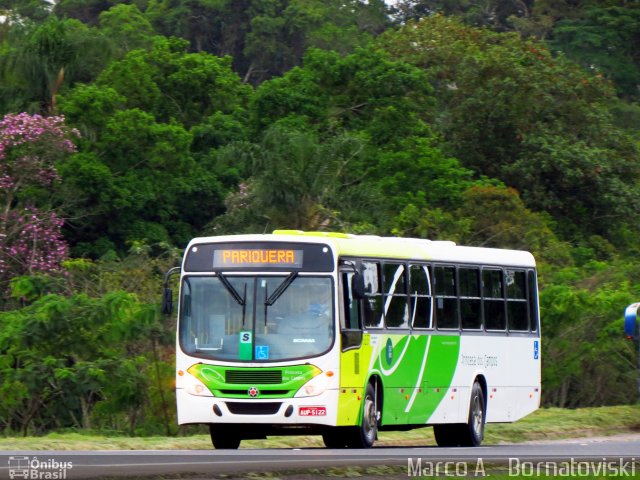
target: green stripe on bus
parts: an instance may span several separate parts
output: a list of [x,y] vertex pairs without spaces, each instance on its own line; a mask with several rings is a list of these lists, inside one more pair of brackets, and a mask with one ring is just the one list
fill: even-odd
[[[341,391],[338,418],[338,425],[357,425],[360,417],[360,399],[370,377],[369,372],[380,377],[383,389],[382,425],[403,424],[426,424],[442,401],[450,386],[457,366],[460,347],[460,336],[400,335],[389,334],[376,336],[376,345],[372,348],[370,338],[365,338],[362,348],[342,353],[341,364]],[[359,373],[355,373],[355,366],[359,356]]]
[[258,388],[257,397],[262,398],[292,398],[302,386],[321,372],[319,368],[309,364],[280,367],[270,366],[250,368],[219,366],[202,364],[193,364],[187,371],[203,383],[215,397],[228,398],[250,398],[249,389]]

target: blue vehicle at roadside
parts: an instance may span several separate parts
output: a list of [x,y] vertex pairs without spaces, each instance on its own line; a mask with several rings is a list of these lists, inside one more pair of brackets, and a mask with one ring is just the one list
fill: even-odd
[[624,325],[625,335],[630,339],[637,340],[640,334],[639,330],[640,330],[638,319],[638,310],[640,310],[640,302],[629,305],[625,310],[625,317]]
[[625,310],[624,323],[624,329],[626,337],[630,340],[635,341],[639,348],[638,355],[638,389],[640,393],[640,323],[638,317],[638,312],[640,309],[640,302],[629,305]]

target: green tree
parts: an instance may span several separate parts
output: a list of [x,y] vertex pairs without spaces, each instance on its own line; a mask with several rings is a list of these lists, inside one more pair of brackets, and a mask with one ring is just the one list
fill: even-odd
[[[269,125],[277,124],[281,127],[317,131],[321,144],[328,144],[345,132],[361,140],[363,148],[358,160],[348,166],[358,180],[356,188],[351,188],[348,195],[331,202],[343,206],[340,210],[341,224],[353,231],[382,232],[407,232],[412,230],[405,208],[418,212],[436,208],[456,209],[462,200],[462,192],[475,182],[472,171],[463,167],[453,158],[447,158],[438,146],[438,140],[427,124],[434,116],[432,90],[425,74],[417,68],[390,58],[387,54],[369,48],[343,57],[336,53],[314,50],[308,52],[303,66],[294,68],[283,77],[263,83],[257,90],[250,108],[254,126],[257,131]],[[255,187],[251,180],[246,185],[250,195]],[[232,196],[230,200],[243,202],[242,197]]]
[[132,2],[129,0],[58,0],[55,5],[54,12],[59,18],[70,18],[78,20],[87,25],[94,26],[98,24],[100,14],[108,10],[112,7],[121,4],[128,4],[133,3],[139,6],[144,2],[136,1]]
[[[101,427],[93,419],[100,420],[110,426],[118,426],[115,419],[120,418],[127,422],[131,433],[142,424],[141,410],[149,404],[148,388],[155,383],[152,349],[152,342],[157,341],[159,328],[153,308],[139,303],[133,295],[113,291],[100,299],[81,294],[64,297],[54,294],[45,295],[23,309],[0,313],[0,370],[3,380],[0,389],[3,399],[0,409],[0,424],[5,431],[19,431],[23,433],[43,433],[56,428],[80,428]],[[167,384],[163,386],[168,390],[168,379],[159,379]],[[101,415],[94,414],[97,408]]]
[[581,63],[584,67],[600,71],[613,81],[621,94],[636,99],[640,98],[640,54],[635,46],[640,44],[640,7],[637,3],[623,6],[614,6],[606,8],[592,8],[585,11],[582,18],[561,21],[556,23],[553,32],[552,47],[562,50],[569,57]]
[[101,13],[99,17],[99,23],[100,31],[114,42],[121,56],[127,52],[136,49],[146,49],[152,47],[152,37],[154,33],[153,27],[149,21],[135,4],[131,5],[120,4],[115,6],[108,10]]
[[439,14],[449,16],[455,16],[461,19],[467,24],[475,26],[486,26],[498,31],[511,30],[510,21],[512,17],[529,17],[535,4],[534,0],[478,0],[474,1],[466,0],[402,0],[394,3],[394,14],[397,20],[403,23],[425,17]]
[[340,199],[346,201],[363,176],[360,169],[363,146],[361,140],[348,135],[337,136],[321,143],[313,132],[291,130],[276,126],[266,133],[260,146],[237,144],[223,150],[221,154],[237,156],[242,151],[250,177],[246,183],[240,183],[239,190],[227,197],[227,212],[209,227],[214,233],[225,233],[235,231],[263,231],[279,228],[314,230],[325,230],[339,228],[342,224]]
[[507,248],[531,251],[541,264],[540,268],[543,273],[547,271],[549,265],[559,266],[572,264],[568,245],[559,241],[552,229],[553,223],[546,215],[533,212],[526,208],[516,191],[486,180],[472,181],[469,176],[466,181],[459,177],[466,171],[458,167],[447,174],[443,171],[430,182],[424,183],[428,190],[430,186],[448,186],[453,195],[446,203],[442,201],[428,203],[417,201],[408,201],[398,208],[399,213],[392,218],[392,231],[399,236],[452,240],[463,245],[500,248]]
[[75,125],[81,133],[80,145],[88,150],[98,138],[108,122],[117,111],[126,109],[126,98],[110,87],[101,87],[94,84],[78,84],[69,92],[61,97],[60,107],[69,123]]
[[551,228],[553,224],[547,215],[533,212],[526,208],[519,195],[515,190],[507,188],[491,186],[474,186],[464,192],[462,205],[457,213],[459,217],[470,219],[468,231],[462,237],[460,241],[464,244],[488,247],[517,249],[531,251],[538,260],[556,265],[570,264],[571,260],[567,253],[567,245],[559,241]]
[[361,2],[356,0],[323,2],[318,0],[306,0],[230,1],[214,2],[206,0],[151,0],[145,13],[159,32],[187,39],[193,51],[204,51],[221,56],[230,55],[233,59],[233,69],[246,81],[256,85],[269,78],[280,75],[299,64],[306,50],[313,46],[336,49],[345,52],[351,51],[355,45],[363,45],[370,36],[382,32],[387,25],[386,7],[383,1]]
[[191,135],[181,125],[157,123],[151,115],[136,109],[117,111],[106,123],[98,138],[89,151],[78,154],[61,168],[61,173],[68,187],[79,193],[78,203],[70,221],[77,233],[72,244],[81,244],[75,252],[99,255],[106,253],[103,249],[114,244],[119,252],[136,239],[150,244],[165,242],[183,244],[222,207],[221,187],[214,174],[206,166],[195,162],[190,152]]
[[3,101],[0,107],[6,110],[26,110],[49,114],[56,111],[58,94],[62,89],[79,81],[92,81],[109,59],[109,46],[105,38],[76,20],[60,20],[50,16],[46,21],[40,24],[16,24],[12,26],[7,48],[0,58],[0,73],[6,83]]
[[49,16],[52,7],[51,3],[46,0],[0,0],[0,10],[14,19],[26,18],[37,21],[41,21],[45,19]]
[[425,122],[430,116],[433,105],[432,90],[423,72],[409,64],[392,59],[388,54],[370,49],[358,49],[355,53],[343,57],[336,53],[317,50],[310,50],[305,57],[304,66],[295,68],[284,76],[263,84],[257,89],[251,105],[251,113],[254,126],[259,129],[289,116],[307,119],[309,123],[324,132],[359,131],[366,135],[374,144],[391,146],[407,136],[430,134]]
[[559,223],[565,234],[579,236],[584,232],[608,235],[616,228],[620,228],[638,207],[638,147],[630,136],[615,126],[609,108],[614,93],[602,77],[584,71],[563,57],[552,57],[542,44],[522,40],[517,36],[468,27],[453,19],[435,16],[388,34],[381,43],[396,57],[424,68],[433,80],[439,113],[434,128],[443,135],[447,152],[478,173],[499,179],[520,192],[526,205],[533,210],[549,212]]
[[242,85],[238,77],[231,69],[230,58],[220,58],[204,53],[186,53],[187,44],[183,40],[154,37],[152,50],[135,50],[130,52],[121,60],[112,62],[98,78],[96,84],[100,86],[113,88],[126,99],[126,107],[137,108],[154,115],[158,121],[166,122],[175,119],[188,128],[198,123],[202,118],[217,112],[230,113],[243,106],[251,90],[249,87]]
[[543,376],[544,402],[548,405],[562,407],[595,406],[628,403],[636,399],[635,375],[636,353],[631,343],[621,335],[622,327],[621,315],[624,307],[636,299],[639,292],[631,293],[628,283],[618,283],[608,284],[603,281],[604,266],[591,265],[602,272],[594,278],[600,281],[590,290],[573,287],[560,283],[546,287],[540,294],[542,330],[547,338],[543,360]]
[[[86,136],[79,153],[62,172],[68,195],[76,199],[71,228],[67,231],[76,252],[99,256],[112,249],[124,251],[128,242],[141,239],[148,243],[167,242],[184,243],[223,209],[224,190],[239,177],[231,171],[218,168],[215,149],[227,141],[244,137],[244,107],[251,90],[231,71],[229,58],[221,59],[205,53],[185,53],[185,41],[154,37],[152,50],[132,50],[123,59],[112,62],[93,85],[79,85],[63,97],[62,109]],[[222,185],[217,175],[227,176]]]

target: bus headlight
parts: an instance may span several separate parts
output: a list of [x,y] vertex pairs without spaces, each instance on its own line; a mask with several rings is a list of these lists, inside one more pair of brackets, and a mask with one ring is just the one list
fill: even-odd
[[322,374],[317,375],[301,387],[295,395],[296,398],[303,397],[307,397],[316,396],[324,393],[327,388],[327,377]]
[[192,375],[188,374],[184,380],[185,390],[190,394],[196,396],[206,396],[211,397],[213,396],[210,390],[199,380]]

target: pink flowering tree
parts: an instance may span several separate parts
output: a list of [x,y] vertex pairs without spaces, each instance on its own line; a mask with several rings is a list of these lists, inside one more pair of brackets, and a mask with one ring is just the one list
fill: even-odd
[[54,163],[75,150],[75,146],[71,139],[78,136],[78,132],[65,126],[63,116],[46,117],[22,113],[5,115],[0,122],[0,285],[4,288],[9,280],[15,276],[55,271],[67,254],[67,246],[61,234],[63,220],[53,211],[34,204],[34,200],[24,193],[35,188],[51,188],[59,178]]

